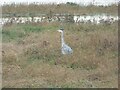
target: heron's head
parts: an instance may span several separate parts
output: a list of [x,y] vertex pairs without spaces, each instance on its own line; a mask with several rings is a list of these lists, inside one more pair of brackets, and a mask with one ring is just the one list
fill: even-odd
[[58,30],[57,31],[62,33],[64,29],[62,28]]

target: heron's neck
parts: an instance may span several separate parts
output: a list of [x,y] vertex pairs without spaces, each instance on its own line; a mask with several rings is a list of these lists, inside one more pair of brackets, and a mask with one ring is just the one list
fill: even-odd
[[64,34],[65,33],[61,32],[61,39],[62,47],[65,42],[64,41]]

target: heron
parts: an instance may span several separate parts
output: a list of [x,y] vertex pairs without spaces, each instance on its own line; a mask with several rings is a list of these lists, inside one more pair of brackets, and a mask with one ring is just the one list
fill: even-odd
[[64,40],[64,29],[62,28],[58,30],[57,31],[61,33],[61,50],[62,54],[72,54],[73,52],[72,48],[67,45]]

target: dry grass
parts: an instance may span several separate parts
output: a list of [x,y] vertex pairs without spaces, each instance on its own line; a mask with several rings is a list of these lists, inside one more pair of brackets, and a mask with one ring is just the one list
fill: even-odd
[[[3,33],[3,53],[2,51],[3,59],[3,87],[18,87],[16,88],[23,87],[40,87],[38,88],[47,87],[78,87],[82,88],[83,87],[89,88],[94,87],[100,87],[104,88],[111,87],[109,88],[115,87],[113,88],[117,87],[118,83],[117,84],[118,76],[118,60],[117,56],[118,54],[117,49],[118,45],[117,44],[118,40],[117,35],[118,30],[117,27],[117,23],[116,23],[109,25],[94,25],[90,24],[86,25],[64,24],[65,30],[65,39],[66,43],[72,47],[74,51],[73,54],[69,55],[62,55],[60,49],[61,45],[60,38],[60,33],[56,32],[58,28],[55,28],[60,25],[58,24],[50,24],[42,25],[42,26],[44,30],[38,31],[35,30],[41,28],[41,25],[17,25],[7,26],[3,27],[3,32],[6,31],[6,32],[11,31],[14,29],[14,31],[18,33],[16,36],[11,35]],[[29,30],[33,29],[32,27],[39,27],[40,28],[35,28],[33,32],[24,30],[28,27],[32,28]],[[19,37],[20,32],[24,32],[24,36],[23,37]],[[5,36],[6,37],[13,37],[9,40],[6,40]],[[56,27],[54,27],[48,28],[52,25]]]
[[39,4],[41,5],[32,4],[28,5],[24,4],[15,4],[17,5],[9,4],[11,5],[6,5],[2,6],[2,10],[3,16],[4,18],[4,14],[15,14],[19,16],[20,15],[21,17],[21,15],[25,16],[29,14],[31,16],[37,16],[39,14],[62,14],[60,13],[65,14],[65,13],[76,14],[81,14],[79,15],[85,14],[89,14],[87,15],[93,14],[91,15],[96,14],[105,13],[109,15],[109,14],[112,15],[118,15],[118,6],[114,5],[106,7],[99,6],[101,7],[93,6],[92,5],[90,6],[84,7],[76,5],[58,4],[60,5],[54,4]]

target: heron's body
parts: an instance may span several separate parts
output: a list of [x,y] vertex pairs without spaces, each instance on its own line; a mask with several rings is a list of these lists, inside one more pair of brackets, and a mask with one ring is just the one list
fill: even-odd
[[73,49],[72,51],[71,47],[69,47],[66,43],[65,45],[64,38],[64,34],[62,29],[61,29],[57,31],[61,32],[61,50],[62,54],[69,54],[73,53]]
[[65,44],[63,45],[61,51],[62,49],[62,54],[70,54],[74,51],[67,45]]

